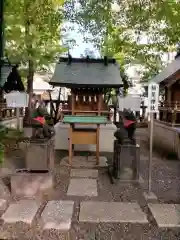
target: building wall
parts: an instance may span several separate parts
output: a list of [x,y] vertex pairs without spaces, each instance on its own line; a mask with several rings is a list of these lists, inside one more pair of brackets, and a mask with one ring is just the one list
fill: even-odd
[[172,102],[176,101],[180,101],[180,84],[178,83],[174,83],[176,84],[172,85],[171,92],[171,101],[174,101]]

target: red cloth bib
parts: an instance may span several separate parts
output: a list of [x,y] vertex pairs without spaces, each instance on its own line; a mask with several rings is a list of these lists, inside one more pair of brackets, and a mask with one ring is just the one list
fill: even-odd
[[127,120],[125,120],[124,123],[124,127],[128,127],[132,124],[136,122],[135,121]]
[[41,123],[41,124],[45,124],[45,118],[43,117],[37,117],[33,119],[35,120]]

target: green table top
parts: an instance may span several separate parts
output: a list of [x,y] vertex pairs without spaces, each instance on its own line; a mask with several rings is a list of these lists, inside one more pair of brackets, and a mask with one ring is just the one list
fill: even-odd
[[109,122],[106,116],[80,116],[74,115],[68,116],[67,114],[65,117],[64,115],[63,122],[66,123],[70,123],[68,124],[75,123],[79,123],[94,124],[107,124]]

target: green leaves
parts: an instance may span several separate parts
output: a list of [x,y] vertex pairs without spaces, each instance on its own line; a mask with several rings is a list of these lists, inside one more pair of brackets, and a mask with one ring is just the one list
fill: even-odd
[[[60,39],[66,38],[61,33],[61,26],[63,22],[67,20],[78,24],[82,33],[84,33],[85,40],[92,41],[95,46],[99,48],[102,54],[111,57],[115,57],[121,65],[125,66],[130,63],[137,63],[142,65],[145,69],[141,75],[145,77],[153,75],[159,71],[165,65],[161,58],[164,52],[174,51],[176,45],[179,40],[180,32],[180,5],[178,1],[172,0],[117,0],[118,8],[118,12],[112,9],[113,0],[81,0],[77,1],[71,0],[45,0],[47,1],[37,0],[32,1],[16,0],[6,0],[6,5],[5,18],[6,54],[12,62],[21,62],[26,65],[29,60],[33,61],[35,68],[47,65],[55,60],[59,54],[66,50],[60,44]],[[93,36],[89,37],[88,33]]]
[[66,0],[65,17],[69,20],[77,23],[81,26],[81,30],[87,37],[87,32],[91,33],[93,37],[91,40],[95,46],[100,48],[102,55],[115,56],[121,64],[137,63],[142,65],[145,70],[142,72],[142,76],[150,78],[152,76],[165,66],[162,60],[163,54],[174,50],[176,45],[179,40],[180,32],[180,6],[179,1],[173,0],[142,0],[117,0],[118,7],[118,11],[114,11],[111,6],[115,1],[99,0],[78,0],[78,8],[73,0]]
[[15,1],[6,0],[5,13],[5,27],[6,49],[6,54],[9,58],[11,62],[21,62],[27,66],[28,61],[32,60],[36,68],[42,64],[47,65],[54,61],[58,54],[65,50],[64,48],[60,46],[60,27],[63,21],[62,8],[64,1],[62,0],[45,0],[47,1],[36,0],[32,1],[28,0],[13,0]]

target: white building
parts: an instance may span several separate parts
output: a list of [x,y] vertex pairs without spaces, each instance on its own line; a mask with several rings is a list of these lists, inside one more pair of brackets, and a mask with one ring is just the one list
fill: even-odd
[[135,94],[142,95],[144,93],[144,89],[141,83],[140,84],[141,75],[140,77],[140,72],[141,66],[137,64],[132,66],[127,69],[127,73],[131,81],[132,85],[133,86],[129,88],[128,93],[131,94]]

